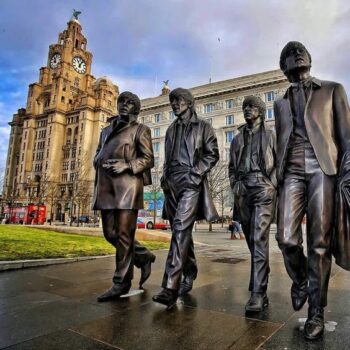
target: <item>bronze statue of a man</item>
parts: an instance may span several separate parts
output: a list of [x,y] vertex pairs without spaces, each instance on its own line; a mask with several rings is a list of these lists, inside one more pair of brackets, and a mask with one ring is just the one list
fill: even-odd
[[[304,45],[298,42],[289,42],[282,50],[280,58],[280,67],[291,83],[284,96],[275,102],[274,108],[277,139],[277,177],[279,184],[279,194],[277,240],[282,251],[287,271],[293,282],[291,290],[292,303],[295,310],[300,310],[307,300],[309,304],[308,315],[304,330],[304,336],[308,339],[316,339],[322,336],[324,329],[324,308],[327,304],[327,295],[331,266],[331,237],[334,226],[335,200],[335,187],[340,161],[343,155],[350,150],[350,119],[348,102],[344,88],[340,83],[320,80],[310,76],[311,57]],[[305,214],[307,215],[307,257],[303,253],[301,222]]]
[[266,293],[268,284],[269,266],[269,232],[274,212],[277,186],[275,162],[276,158],[276,139],[274,131],[264,124],[266,108],[265,104],[259,97],[249,96],[244,99],[242,107],[246,124],[239,128],[240,133],[232,140],[230,151],[229,172],[230,184],[234,194],[234,201],[242,226],[251,255],[251,269],[249,287],[251,296],[245,307],[247,312],[259,312],[269,305]]
[[123,92],[118,96],[117,105],[119,115],[110,119],[110,124],[102,130],[94,161],[96,171],[95,186],[94,210],[101,210],[103,232],[107,241],[116,247],[116,268],[113,280],[113,287],[97,298],[101,302],[118,298],[130,290],[133,273],[133,264],[141,268],[140,288],[151,273],[151,264],[156,259],[153,254],[134,240],[137,223],[138,210],[143,208],[143,186],[151,183],[150,170],[154,164],[154,160],[150,128],[137,122],[137,118],[141,105],[139,98],[130,92]]
[[171,107],[177,117],[167,130],[165,140],[165,160],[161,182],[165,197],[164,210],[164,217],[169,219],[172,231],[172,239],[166,263],[161,292],[153,297],[154,301],[170,307],[175,304],[179,294],[182,296],[187,294],[192,288],[193,282],[197,275],[197,267],[194,250],[192,231],[195,220],[200,219],[212,220],[218,217],[210,195],[206,175],[219,159],[217,140],[213,129],[210,124],[198,117],[195,110],[194,99],[190,91],[182,88],[178,88],[170,92],[169,96]]

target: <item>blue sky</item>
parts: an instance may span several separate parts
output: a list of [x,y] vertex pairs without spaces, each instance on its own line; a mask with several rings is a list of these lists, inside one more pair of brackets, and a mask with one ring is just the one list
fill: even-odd
[[349,30],[350,4],[349,0],[278,0],[105,0],[101,1],[85,0],[0,0],[0,170],[4,168],[7,151],[9,130],[8,123],[17,109],[25,106],[28,85],[37,81],[39,68],[46,65],[49,45],[56,42],[58,33],[65,29],[74,8],[83,12],[79,18],[88,41],[88,50],[93,53],[92,73],[96,78],[107,75],[123,90],[131,90],[143,98],[159,94],[163,80],[169,80],[170,87],[189,87],[207,83],[210,75],[216,81],[278,68],[279,54],[284,45],[291,40],[302,41],[311,53],[313,62],[312,73],[319,78],[338,81],[344,84],[349,95],[350,89],[350,35]]

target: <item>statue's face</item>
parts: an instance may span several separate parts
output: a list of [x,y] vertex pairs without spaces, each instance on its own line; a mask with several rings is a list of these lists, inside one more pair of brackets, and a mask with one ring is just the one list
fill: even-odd
[[254,124],[260,117],[260,113],[259,108],[252,103],[247,103],[249,104],[246,104],[243,110],[245,120],[247,124]]
[[181,117],[190,107],[189,103],[182,98],[183,97],[177,97],[179,98],[174,98],[170,103],[174,113],[177,117]]
[[123,98],[119,101],[117,106],[118,108],[118,112],[120,116],[127,116],[131,114],[135,114],[136,106],[135,108],[135,103],[131,100],[129,98],[125,97],[126,98]]
[[307,68],[311,67],[311,64],[310,59],[305,49],[301,47],[296,46],[291,49],[288,52],[285,60],[286,72],[289,72],[293,70],[303,68]]

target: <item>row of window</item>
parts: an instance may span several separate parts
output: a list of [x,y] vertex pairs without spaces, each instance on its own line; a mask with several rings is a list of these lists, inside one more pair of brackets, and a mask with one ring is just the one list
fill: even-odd
[[48,122],[46,118],[45,120],[41,120],[37,122],[37,128],[45,127],[47,126],[47,122]]
[[[69,176],[69,182],[73,182],[75,179],[77,174],[75,173],[70,173]],[[63,173],[61,177],[62,181],[63,182],[67,182],[68,180],[68,175],[69,174],[65,173],[64,174]]]
[[[227,126],[236,124],[235,123],[235,120],[234,115],[227,115],[225,119],[225,123]],[[266,119],[268,120],[272,120],[274,117],[273,109],[271,108],[270,108],[266,110]],[[160,128],[158,127],[154,128],[153,129],[153,137],[160,137]],[[212,119],[210,118],[211,119],[207,119],[211,125],[212,123]]]
[[[34,150],[36,149],[41,150],[39,149],[44,149],[45,147],[45,141],[40,141],[34,144]],[[50,139],[48,139],[48,147],[50,144]],[[25,146],[25,143],[24,144]]]
[[63,163],[63,170],[68,170],[69,168],[69,163],[70,165],[70,170],[75,170],[76,164],[76,162],[75,161],[71,161],[71,162],[66,161],[64,162]]
[[[36,131],[35,138],[40,138],[38,139],[46,138],[46,131],[45,129],[43,130]],[[26,133],[25,136],[26,138]]]
[[71,117],[69,117],[67,119],[67,124],[69,124],[78,123],[79,121],[79,115]]
[[[153,120],[152,120],[148,117],[141,117],[140,120],[143,123],[153,122],[154,123],[160,123],[162,119],[160,113],[158,113],[153,116]],[[215,108],[216,104],[214,103],[203,104],[204,112],[205,114],[213,112],[218,108]],[[273,91],[265,93],[265,101],[267,102],[274,101],[275,97],[275,95]],[[234,107],[234,101],[235,100],[231,99],[225,101],[226,105],[226,109],[230,109]],[[233,125],[234,123],[234,119],[233,115],[230,115],[226,117],[226,125]],[[273,119],[273,110],[271,109],[267,109],[266,119]],[[169,114],[169,119],[171,120],[175,119],[174,111],[170,111]],[[156,135],[153,136],[157,137]]]
[[[221,109],[223,108],[223,104],[222,102],[218,102],[216,103],[212,103],[204,104],[203,107],[203,112],[206,113],[210,113],[215,111],[216,110]],[[275,95],[274,91],[270,91],[265,93],[265,102],[270,102],[275,100]],[[233,99],[230,99],[225,101],[225,105],[226,109],[230,109],[235,107],[235,103]]]
[[[76,156],[76,147],[73,146],[72,150],[71,151],[71,155],[70,153],[70,149],[64,150],[64,155],[63,153],[64,159],[66,159],[70,158],[70,156],[73,158],[77,157]],[[80,156],[81,154],[81,148],[79,147],[78,155]]]

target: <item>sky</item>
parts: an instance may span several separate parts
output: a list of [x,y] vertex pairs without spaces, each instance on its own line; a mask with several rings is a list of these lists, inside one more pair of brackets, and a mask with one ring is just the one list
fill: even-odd
[[322,79],[341,82],[350,94],[350,2],[346,0],[149,0],[4,0],[0,0],[0,171],[4,169],[10,129],[8,123],[18,109],[25,106],[29,83],[38,82],[39,68],[46,65],[49,45],[57,42],[59,32],[65,29],[74,9],[81,11],[79,19],[88,42],[87,49],[93,53],[92,73],[95,77],[108,76],[119,86],[120,91],[129,90],[144,98],[160,95],[163,80],[169,80],[170,88],[180,87],[188,88],[208,83],[211,76],[213,82],[279,68],[279,55],[284,45],[291,40],[301,41],[312,55],[312,75]]

